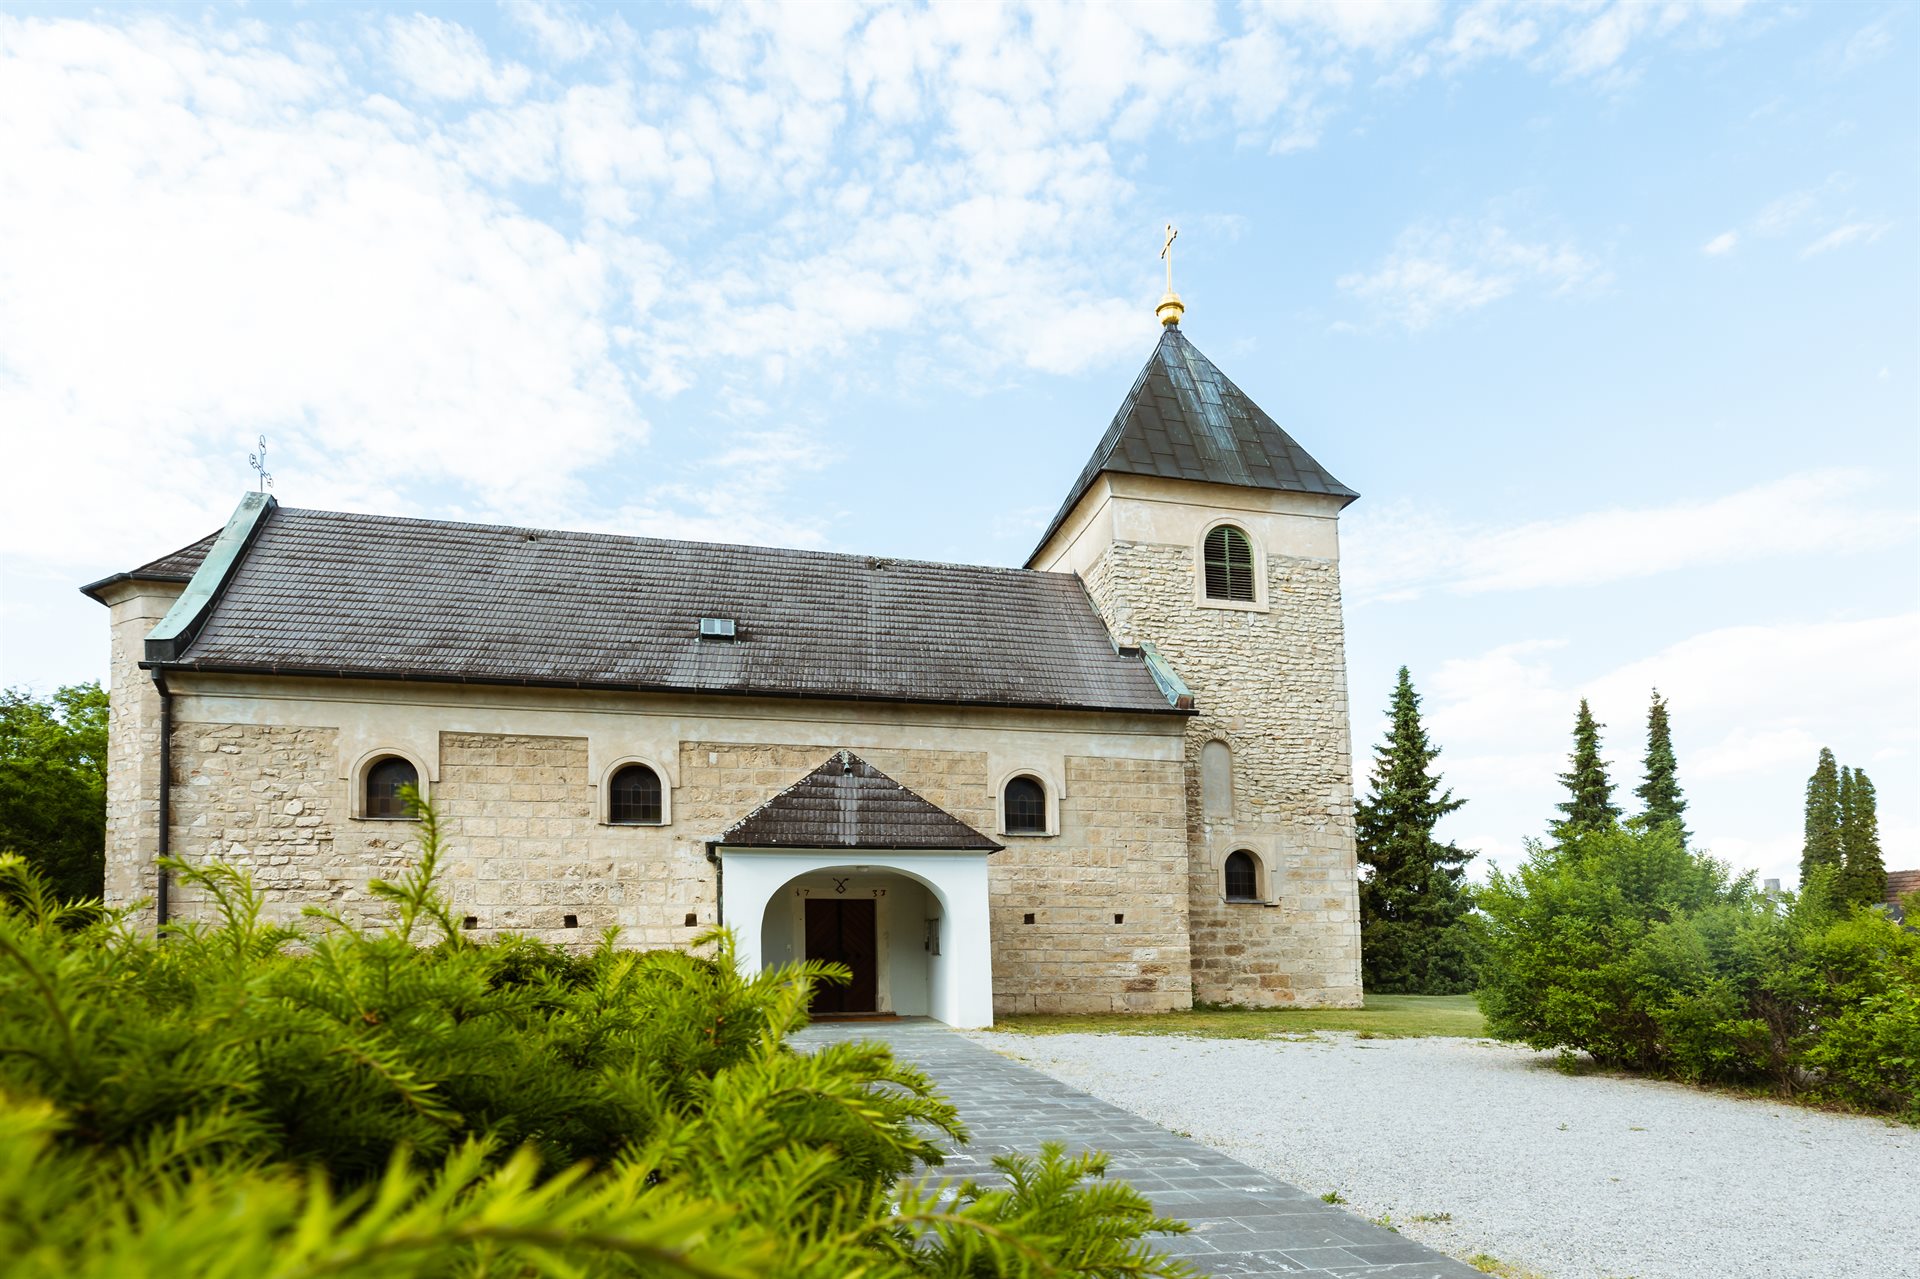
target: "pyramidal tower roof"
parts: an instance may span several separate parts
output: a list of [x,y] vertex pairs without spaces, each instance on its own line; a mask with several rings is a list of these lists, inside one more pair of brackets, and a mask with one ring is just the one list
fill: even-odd
[[1292,492],[1327,494],[1350,502],[1360,495],[1337,480],[1182,334],[1176,321],[1166,321],[1156,347],[1066,499],[1034,549],[1036,556],[1102,472],[1153,476]]

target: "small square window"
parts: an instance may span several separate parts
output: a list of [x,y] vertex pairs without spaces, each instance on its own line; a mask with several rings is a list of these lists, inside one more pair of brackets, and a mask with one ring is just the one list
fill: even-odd
[[563,918],[563,927],[571,929],[578,927],[578,920],[576,914],[566,914]]
[[1123,924],[1125,917],[1123,913],[1115,913],[1113,916],[1113,922],[1116,924]]
[[1026,913],[1023,917],[1023,923],[1027,925],[1031,925],[1035,923],[1035,913]]

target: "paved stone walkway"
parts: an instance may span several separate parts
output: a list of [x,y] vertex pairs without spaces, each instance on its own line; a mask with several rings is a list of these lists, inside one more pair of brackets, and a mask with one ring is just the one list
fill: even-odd
[[1228,1157],[993,1052],[932,1021],[908,1020],[888,1023],[834,1023],[810,1027],[797,1038],[800,1045],[834,1039],[880,1039],[930,1074],[959,1110],[973,1141],[954,1151],[939,1175],[992,1180],[992,1157],[1009,1152],[1036,1153],[1043,1142],[1059,1141],[1071,1152],[1095,1148],[1113,1155],[1108,1175],[1140,1188],[1163,1215],[1188,1220],[1194,1233],[1155,1240],[1158,1246],[1214,1276],[1306,1276],[1310,1279],[1484,1279],[1480,1271],[1390,1232]]

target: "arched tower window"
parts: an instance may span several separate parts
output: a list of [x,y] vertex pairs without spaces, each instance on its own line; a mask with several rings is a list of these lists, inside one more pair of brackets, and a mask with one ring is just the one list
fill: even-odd
[[418,774],[414,764],[394,755],[379,760],[368,767],[365,776],[364,815],[369,818],[386,819],[405,819],[413,816],[403,792],[409,788],[418,791]]
[[1247,535],[1238,526],[1220,525],[1207,532],[1203,545],[1205,592],[1207,599],[1235,601],[1252,603],[1256,601],[1253,551]]
[[1045,834],[1047,830],[1047,805],[1045,789],[1033,776],[1021,775],[1008,780],[1003,793],[1004,829],[1009,834]]
[[1203,814],[1210,818],[1223,818],[1232,816],[1233,804],[1232,758],[1230,749],[1224,741],[1214,740],[1206,743],[1201,754],[1201,783]]
[[1257,867],[1252,854],[1244,849],[1230,853],[1225,863],[1224,874],[1226,900],[1230,902],[1258,902]]
[[653,769],[641,764],[629,764],[617,770],[610,781],[608,821],[613,824],[656,825],[662,822],[662,787],[660,779]]

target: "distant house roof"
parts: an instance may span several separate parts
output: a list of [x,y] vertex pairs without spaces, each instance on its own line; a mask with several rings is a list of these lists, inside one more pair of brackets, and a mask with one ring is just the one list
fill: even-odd
[[[1161,713],[1177,710],[1139,652],[1119,652],[1075,575],[775,549],[282,508],[267,501],[227,565],[207,561],[225,577],[189,588],[204,597],[204,620],[181,627],[178,647],[152,659],[173,669]],[[197,543],[155,564],[206,551]]]
[[1284,491],[1333,495],[1349,502],[1360,495],[1334,478],[1182,334],[1177,325],[1170,324],[1067,497],[1034,549],[1036,556],[1102,472],[1155,476]]
[[876,849],[916,849],[993,852],[1004,847],[887,776],[850,751],[842,750],[729,828],[715,842],[720,845],[742,848]]
[[1887,871],[1887,883],[1886,902],[1898,908],[1902,898],[1908,894],[1920,892],[1920,869]]
[[98,592],[105,587],[123,581],[137,580],[144,581],[189,582],[219,535],[216,530],[190,544],[129,571],[117,573],[79,588],[91,597],[98,599]]

